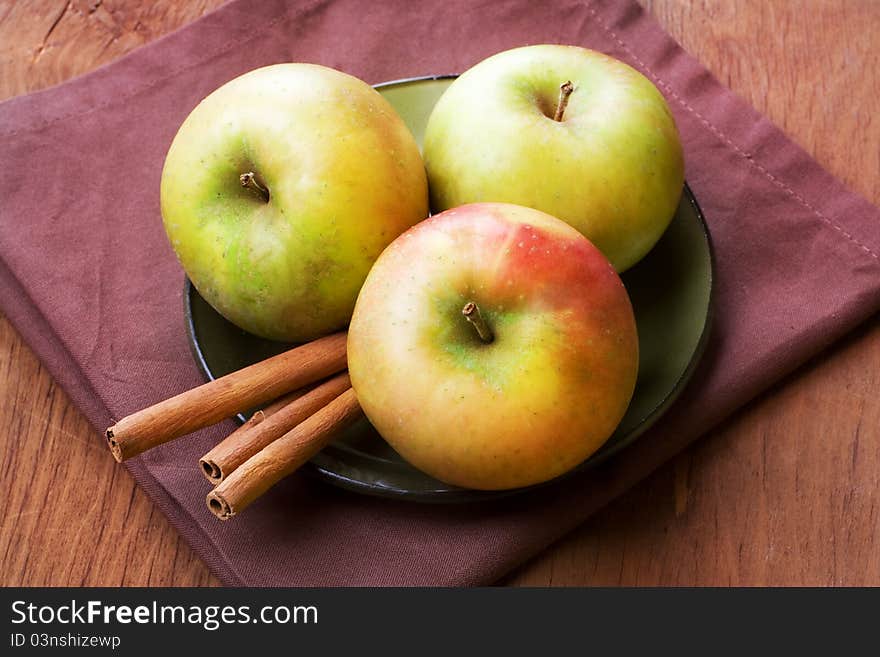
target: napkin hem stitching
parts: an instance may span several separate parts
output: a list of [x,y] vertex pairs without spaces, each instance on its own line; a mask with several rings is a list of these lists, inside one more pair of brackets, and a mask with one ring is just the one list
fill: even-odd
[[619,36],[615,31],[604,22],[593,6],[589,6],[588,10],[596,21],[608,35],[612,37],[636,62],[686,110],[693,115],[714,135],[731,148],[745,160],[759,170],[771,182],[797,201],[804,207],[873,259],[880,262],[880,256],[831,219],[816,208],[807,200],[754,159],[750,157],[723,132],[686,101],[664,80],[659,76],[640,58],[631,49]]

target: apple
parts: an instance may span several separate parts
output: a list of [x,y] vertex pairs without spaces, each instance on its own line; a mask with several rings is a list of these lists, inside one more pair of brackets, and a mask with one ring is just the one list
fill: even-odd
[[629,297],[612,265],[591,242],[563,221],[536,210],[510,204],[486,203],[462,206],[433,216],[398,237],[378,258],[359,295],[348,334],[348,359],[352,384],[369,421],[397,452],[412,465],[444,482],[473,489],[496,490],[525,486],[549,480],[575,467],[602,445],[621,421],[633,393],[638,367],[637,330]]
[[411,133],[389,103],[365,82],[333,69],[313,64],[291,63],[258,68],[225,84],[205,98],[181,125],[168,152],[161,178],[161,211],[167,235],[185,272],[205,300],[234,324],[256,335],[277,340],[302,342],[341,328],[348,324],[359,289],[375,259],[396,236],[429,214],[426,178],[418,147]]
[[636,263],[653,247],[672,219],[682,193],[684,178],[683,153],[677,129],[664,97],[648,79],[621,61],[589,49],[562,45],[535,45],[504,51],[478,63],[453,82],[438,101],[429,118],[424,139],[424,155],[428,176],[432,210],[439,211],[467,203],[486,201],[510,202],[538,209],[565,220],[592,241],[621,273]]

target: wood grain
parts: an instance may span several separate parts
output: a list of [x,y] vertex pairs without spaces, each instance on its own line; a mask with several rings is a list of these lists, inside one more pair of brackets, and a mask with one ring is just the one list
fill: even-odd
[[[505,581],[510,585],[643,585],[880,584],[880,324],[876,318],[768,393],[720,428]],[[0,448],[0,499],[7,501],[0,527],[0,585],[214,585],[219,584],[129,477],[107,454],[99,438],[5,320],[0,318]],[[880,54],[875,43],[880,27],[880,4],[871,0],[649,0],[644,4],[676,38],[722,80],[766,114],[832,172],[876,204],[880,202],[880,120],[876,117],[880,92]],[[1,0],[0,5],[0,99],[52,85],[106,63],[220,5],[220,0],[193,2]]]
[[[879,585],[880,575],[880,317],[875,319],[781,384],[507,580],[513,585]],[[880,203],[880,120],[876,117],[880,95],[880,55],[875,37],[880,31],[880,3],[869,0],[732,1],[728,0],[650,0],[644,4],[679,42],[723,81],[766,115],[838,177],[876,204]]]
[[[3,317],[0,321],[0,447],[2,454],[0,497],[5,502],[0,534],[0,585],[105,586],[131,585],[152,586],[220,585],[123,468],[114,462],[95,432]],[[4,0],[0,6],[0,99],[53,85],[104,64],[220,5],[220,1],[178,3],[171,0],[152,2],[50,2],[46,0]]]

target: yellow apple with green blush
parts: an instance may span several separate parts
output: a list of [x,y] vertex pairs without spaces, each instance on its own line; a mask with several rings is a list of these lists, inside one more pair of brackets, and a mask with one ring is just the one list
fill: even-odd
[[510,49],[483,60],[456,79],[439,99],[428,120],[423,143],[433,211],[440,211],[467,203],[493,201],[514,203],[538,209],[564,220],[590,239],[621,273],[636,263],[654,246],[671,221],[682,193],[684,180],[683,151],[675,122],[663,95],[646,77],[621,61],[601,53],[576,46],[546,44]]
[[204,99],[182,124],[167,153],[161,181],[161,211],[168,238],[190,280],[209,304],[233,323],[254,334],[271,339],[300,342],[343,328],[349,321],[359,289],[375,259],[395,237],[428,215],[427,186],[423,164],[414,138],[390,104],[365,82],[334,69],[311,64],[291,63],[259,68],[228,82]]
[[626,290],[610,262],[590,241],[561,220],[536,210],[510,204],[484,203],[461,206],[431,217],[398,237],[377,260],[359,294],[348,335],[348,360],[353,387],[368,418],[383,437],[411,464],[443,482],[474,489],[501,490],[544,482],[570,470],[594,453],[611,435],[622,418],[633,393],[638,367],[638,340],[633,312]]

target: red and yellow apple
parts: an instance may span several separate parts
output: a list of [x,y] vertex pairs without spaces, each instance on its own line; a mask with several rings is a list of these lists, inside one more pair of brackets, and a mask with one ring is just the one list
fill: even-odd
[[637,262],[653,247],[672,219],[682,193],[684,177],[683,155],[677,128],[663,95],[647,78],[619,60],[588,49],[562,45],[535,45],[504,51],[481,61],[453,82],[438,101],[429,118],[423,143],[432,207],[435,212],[467,203],[486,201],[509,202],[539,209],[566,221],[591,240],[621,273]]
[[255,70],[230,81],[204,99],[183,122],[167,154],[161,181],[161,208],[166,233],[187,275],[206,301],[233,323],[256,335],[284,341],[304,341],[341,328],[348,324],[359,289],[375,259],[396,236],[428,215],[427,187],[423,163],[413,136],[392,107],[376,90],[357,78],[323,66],[296,63],[275,65]]
[[611,264],[592,243],[564,222],[540,211],[510,204],[486,203],[458,207],[431,217],[398,237],[379,257],[359,294],[349,331],[348,355],[351,380],[364,411],[379,433],[412,465],[442,481],[469,488],[491,490],[519,487],[546,481],[575,467],[602,445],[621,421],[634,389],[638,366],[638,340],[633,312],[626,290]]

